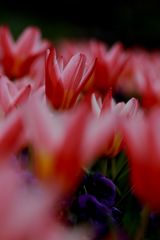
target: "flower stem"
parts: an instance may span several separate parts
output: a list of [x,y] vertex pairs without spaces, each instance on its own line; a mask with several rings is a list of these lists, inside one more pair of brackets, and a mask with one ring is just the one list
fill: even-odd
[[141,220],[140,227],[139,227],[137,232],[135,236],[135,240],[143,240],[144,238],[148,223],[149,215],[150,211],[148,206],[146,204],[142,210],[141,215]]
[[115,179],[116,175],[116,161],[114,157],[112,160],[112,179]]

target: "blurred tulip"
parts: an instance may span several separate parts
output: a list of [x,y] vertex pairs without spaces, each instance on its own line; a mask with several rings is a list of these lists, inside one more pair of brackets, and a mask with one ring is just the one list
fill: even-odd
[[125,143],[127,148],[126,148],[129,159],[129,166],[131,170],[131,182],[132,188],[135,194],[140,200],[144,204],[148,205],[151,210],[160,211],[160,196],[159,185],[160,177],[159,179],[160,173],[160,163],[159,165],[160,157],[160,148],[159,144],[160,144],[159,138],[160,134],[160,126],[159,124],[160,114],[159,110],[154,110],[148,116],[139,114],[134,119],[130,119],[130,121],[123,121],[122,125],[125,138]]
[[[119,129],[119,120],[122,116],[123,117],[127,119],[134,118],[138,111],[138,100],[134,98],[131,98],[128,102],[124,103],[125,102],[118,102],[117,104],[112,96],[112,92],[110,90],[106,95],[103,100],[102,97],[98,94],[94,93],[86,97],[85,102],[91,109],[97,119],[97,127],[96,125],[97,133],[97,138],[102,132],[100,131],[107,132],[106,128],[108,127],[107,122],[103,124],[102,125],[103,119],[111,118],[108,116],[112,114],[111,120],[112,118],[112,122],[110,125],[110,139],[107,139],[106,143],[106,147],[104,151],[105,155],[114,157],[115,156],[123,149],[123,137],[120,132]],[[100,138],[102,139],[102,134]],[[87,140],[87,135],[86,138]]]
[[11,82],[8,78],[4,76],[0,76],[0,108],[3,115],[4,113],[4,115],[8,113],[19,106],[20,105],[29,97],[31,89],[31,87],[29,84],[25,86],[22,86],[21,89],[18,89],[15,83]]
[[0,122],[0,161],[3,161],[9,157],[16,153],[22,148],[25,146],[26,139],[23,122],[20,113],[17,111],[13,111],[13,113],[9,114],[7,117],[3,118]]
[[70,189],[75,188],[83,175],[83,168],[91,166],[98,156],[102,154],[106,144],[111,138],[113,131],[113,119],[112,115],[106,115],[99,119],[93,116],[86,105],[81,105],[67,112],[51,112],[46,104],[42,105],[37,97],[33,95],[33,99],[31,96],[29,103],[23,108],[25,130],[26,128],[27,130],[29,144],[33,145],[35,173],[39,178],[49,183],[54,182],[62,187],[63,191],[67,191]]
[[158,51],[148,52],[146,50],[142,49],[134,50],[136,49],[132,49],[128,52],[129,58],[129,59],[123,70],[119,76],[119,82],[118,80],[117,87],[118,91],[122,92],[122,94],[129,96],[136,96],[139,98],[141,105],[145,108],[150,109],[155,106],[160,105],[160,99],[159,95],[160,87],[160,73],[159,69],[160,65],[160,55]]
[[16,42],[14,42],[12,35],[8,27],[6,26],[1,26],[0,29],[0,51],[1,49],[0,61],[4,70],[4,73],[11,79],[19,78],[27,74],[34,60],[41,55],[45,53],[46,49],[51,45],[48,40],[41,40],[41,35],[40,30],[36,27],[27,27],[22,33]]

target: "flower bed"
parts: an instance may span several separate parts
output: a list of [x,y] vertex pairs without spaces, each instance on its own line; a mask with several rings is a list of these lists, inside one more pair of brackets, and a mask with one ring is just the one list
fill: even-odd
[[121,239],[125,240],[159,239],[160,235],[160,186],[160,85],[160,54],[158,50],[150,52],[142,48],[125,48],[120,41],[109,47],[106,43],[94,39],[83,41],[62,41],[55,45],[50,39],[43,39],[40,29],[34,26],[27,27],[16,41],[7,26],[0,26],[0,33],[0,193],[0,239],[5,240],[54,240],[75,239],[98,240]]

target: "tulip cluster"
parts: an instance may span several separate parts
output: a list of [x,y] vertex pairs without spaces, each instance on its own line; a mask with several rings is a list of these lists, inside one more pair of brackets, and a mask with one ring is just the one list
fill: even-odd
[[0,239],[5,240],[84,240],[126,240],[159,239],[160,233],[160,139],[160,51],[156,50],[150,52],[142,48],[133,48],[125,49],[122,43],[117,42],[112,46],[95,39],[75,41],[71,40],[61,41],[55,44],[52,40],[42,38],[40,28],[33,26],[27,27],[16,40],[8,26],[0,26],[0,187]]

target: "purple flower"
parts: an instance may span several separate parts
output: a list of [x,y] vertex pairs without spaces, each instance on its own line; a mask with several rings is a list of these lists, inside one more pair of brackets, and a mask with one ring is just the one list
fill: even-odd
[[83,194],[76,199],[74,203],[74,210],[77,216],[78,216],[78,220],[79,222],[88,221],[92,223],[101,222],[105,222],[112,213],[111,209],[110,209],[105,205],[104,204],[99,202],[95,196],[88,194]]
[[116,192],[116,187],[114,183],[108,178],[99,173],[94,173],[96,174],[91,174],[87,175],[84,181],[84,183],[87,193],[92,195],[96,197],[99,202],[103,203],[107,206],[109,207],[113,206],[115,202]]
[[116,188],[115,184],[111,180],[99,173],[91,173],[86,175],[85,175],[84,179],[79,187],[77,192],[73,198],[70,205],[70,216],[71,216],[70,220],[72,224],[77,224],[86,223],[91,225],[95,231],[96,239],[102,239],[109,231],[110,227],[114,224],[116,224],[119,219],[121,213],[116,207],[115,209]]

